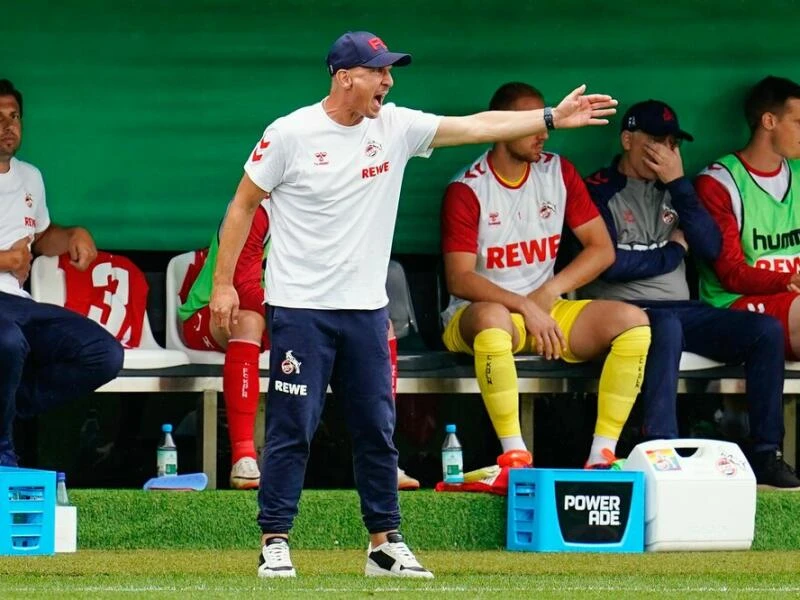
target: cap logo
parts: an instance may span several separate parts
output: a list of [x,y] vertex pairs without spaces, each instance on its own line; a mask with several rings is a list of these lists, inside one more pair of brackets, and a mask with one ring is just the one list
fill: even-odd
[[628,117],[627,123],[627,127],[630,128],[634,128],[637,126],[636,117],[632,115]]
[[667,122],[674,121],[674,115],[670,109],[666,107],[664,107],[663,114],[663,120]]
[[378,37],[374,37],[370,39],[369,38],[368,43],[375,53],[381,50],[388,51],[388,48],[384,42]]

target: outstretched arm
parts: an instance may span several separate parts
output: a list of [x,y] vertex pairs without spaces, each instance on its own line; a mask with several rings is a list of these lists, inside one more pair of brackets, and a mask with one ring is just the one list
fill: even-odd
[[[443,117],[430,147],[439,147],[513,140],[545,131],[544,109],[526,111],[488,111],[461,117]],[[585,94],[586,86],[582,85],[567,96],[553,109],[553,120],[555,128],[575,128],[590,125],[604,125],[608,123],[607,117],[616,113],[617,101],[607,94]]]

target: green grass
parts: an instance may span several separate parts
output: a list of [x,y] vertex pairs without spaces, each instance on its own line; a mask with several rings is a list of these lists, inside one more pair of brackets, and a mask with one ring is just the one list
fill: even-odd
[[353,491],[305,491],[292,537],[293,557],[300,577],[291,581],[259,580],[255,575],[258,547],[255,493],[220,491],[197,493],[146,492],[135,490],[73,490],[70,497],[79,508],[79,550],[77,554],[48,557],[0,557],[0,598],[126,598],[225,597],[248,598],[348,598],[374,596],[442,598],[460,594],[467,598],[697,598],[704,597],[749,598],[800,597],[800,494],[759,493],[754,547],[762,551],[739,552],[626,554],[583,553],[561,554],[515,553],[502,551],[505,533],[505,499],[481,494],[439,494],[429,491],[402,493],[403,529],[422,562],[437,575],[433,581],[364,578],[363,573],[367,537],[361,522],[357,494]]
[[[256,493],[236,491],[176,492],[145,492],[137,490],[74,490],[69,496],[79,511],[79,548],[131,549],[135,548],[242,549],[251,547],[260,535],[255,519],[257,512]],[[484,494],[437,494],[431,490],[400,493],[404,533],[417,547],[436,550],[455,549],[471,550],[500,549],[505,545],[505,499]],[[298,516],[292,535],[292,546],[299,549],[364,548],[367,542],[366,532],[361,520],[358,496],[353,490],[308,490],[303,493]]]
[[[257,510],[255,492],[218,491],[192,492],[146,492],[138,490],[73,490],[70,497],[79,509],[79,548],[86,549],[181,548],[186,549],[248,549],[257,541],[259,533],[255,520]],[[400,493],[404,533],[414,547],[426,550],[497,550],[505,547],[505,498],[482,494],[444,493],[423,490]],[[292,537],[293,547],[298,549],[365,548],[366,534],[361,521],[357,493],[351,490],[309,490],[304,492]],[[800,528],[796,523],[800,512],[800,494],[759,491],[754,550],[800,550]]]
[[45,597],[78,598],[145,597],[149,598],[200,597],[241,597],[312,598],[318,595],[334,598],[348,598],[378,595],[441,598],[460,593],[466,598],[690,598],[716,596],[731,598],[784,598],[800,596],[800,552],[675,553],[634,555],[513,553],[496,551],[472,552],[435,551],[418,553],[422,562],[437,574],[434,581],[365,578],[362,574],[365,557],[363,550],[293,551],[299,578],[291,581],[259,580],[255,575],[257,549],[245,551],[186,551],[182,550],[80,551],[76,554],[51,557],[0,558],[0,599]]

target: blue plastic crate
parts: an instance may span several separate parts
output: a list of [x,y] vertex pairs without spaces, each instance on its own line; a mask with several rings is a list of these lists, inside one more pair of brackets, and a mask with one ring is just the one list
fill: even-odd
[[644,476],[642,472],[557,469],[531,469],[511,469],[509,476],[507,526],[507,549],[519,551],[566,552],[642,552],[644,545]]
[[49,555],[54,553],[56,478],[56,473],[51,471],[35,470],[16,468],[0,467],[0,555]]

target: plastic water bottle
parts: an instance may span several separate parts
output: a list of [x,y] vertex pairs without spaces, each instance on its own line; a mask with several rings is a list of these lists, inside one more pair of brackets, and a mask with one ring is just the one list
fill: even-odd
[[70,502],[68,497],[66,485],[65,480],[65,473],[61,472],[57,472],[56,500],[56,504],[59,506],[70,506]]
[[456,424],[447,424],[445,429],[446,435],[442,448],[442,457],[443,479],[444,483],[456,484],[464,482],[463,463],[462,447],[456,435]]
[[172,424],[163,424],[161,429],[163,433],[160,444],[157,449],[157,476],[175,476],[178,474],[177,463],[177,449],[172,436]]

